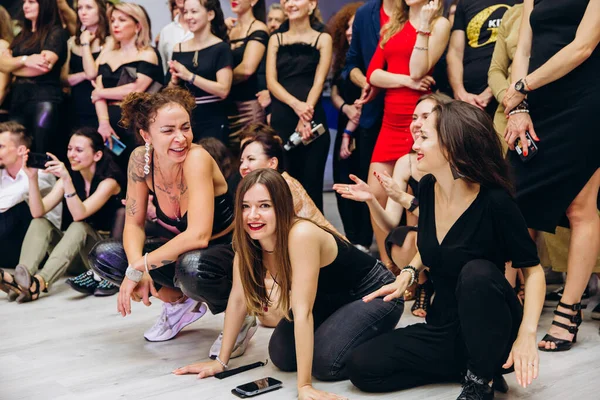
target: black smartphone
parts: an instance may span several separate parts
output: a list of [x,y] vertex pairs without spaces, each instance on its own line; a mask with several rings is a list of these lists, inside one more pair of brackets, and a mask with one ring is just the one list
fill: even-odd
[[538,148],[535,142],[530,135],[529,131],[526,131],[525,134],[527,138],[528,153],[526,157],[523,152],[523,148],[520,137],[515,142],[515,150],[520,157],[523,162],[527,162],[531,160],[538,152]]
[[252,397],[271,391],[276,390],[282,387],[282,382],[270,377],[260,379],[253,382],[247,383],[236,387],[232,392],[242,398]]
[[117,156],[121,155],[124,150],[126,149],[126,145],[124,144],[118,139],[113,135],[111,135],[113,145],[112,150],[109,146],[109,144],[107,140],[104,145],[108,148]]
[[31,153],[31,151],[28,155],[28,159],[26,164],[28,168],[44,169],[46,168],[45,164],[53,159],[46,154],[42,153]]

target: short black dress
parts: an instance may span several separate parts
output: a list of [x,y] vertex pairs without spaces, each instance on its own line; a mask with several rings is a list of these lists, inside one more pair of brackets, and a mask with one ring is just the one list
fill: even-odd
[[[93,127],[97,128],[99,124],[94,104],[91,101],[91,94],[94,89],[90,81],[86,79],[71,88],[70,111],[71,109],[71,125],[73,129],[77,129],[81,127]],[[78,55],[71,51],[69,66],[69,74],[79,73],[84,71],[83,65],[82,56]],[[92,53],[94,61],[99,56],[100,52]]]
[[[106,63],[100,65],[98,71],[98,75],[102,76],[102,83],[104,88],[113,88],[118,86],[124,72],[124,68],[129,67],[135,68],[136,72],[150,77],[153,81],[162,83],[164,79],[161,63],[159,58],[159,64],[153,64],[144,60],[134,61],[120,65],[117,69],[113,71],[110,66]],[[137,145],[136,138],[136,133],[128,131],[120,125],[121,113],[121,108],[119,102],[114,102],[108,101],[108,107],[109,121],[112,128],[126,147],[124,151],[118,156],[114,158],[122,171],[127,171],[127,166],[130,154]]]
[[[196,101],[196,106],[192,113],[192,127],[194,142],[198,142],[201,138],[212,137],[216,138],[226,144],[228,135],[227,102],[217,96],[211,94],[187,82],[179,82],[182,86],[192,93]],[[217,72],[224,68],[232,68],[233,64],[232,53],[228,44],[224,42],[220,42],[197,51],[181,51],[181,44],[178,45],[173,53],[172,59],[179,62],[191,72],[201,77],[212,81],[216,81]],[[167,76],[167,83],[171,78],[170,72]]]
[[[540,139],[538,143],[539,153],[527,163],[523,163],[515,152],[511,150],[509,157],[516,177],[517,200],[529,228],[554,233],[556,226],[569,226],[564,212],[600,166],[600,136],[598,132],[600,124],[600,80],[598,76],[600,69],[600,45],[587,60],[564,77],[531,92],[528,96],[531,116],[535,131]],[[536,0],[530,18],[533,35],[529,72],[535,71],[575,38],[576,32],[590,0],[574,0],[567,2],[559,0]]]
[[[300,145],[286,153],[285,167],[288,173],[300,182],[321,212],[323,211],[323,186],[325,166],[331,141],[325,113],[321,100],[315,106],[313,121],[318,124],[323,124],[326,132],[307,146]],[[306,101],[313,84],[320,58],[320,53],[317,47],[320,34],[314,44],[302,43],[285,44],[282,34],[277,34],[279,45],[277,56],[277,78],[279,83],[293,96],[301,101]],[[296,129],[299,118],[291,107],[272,96],[272,109],[271,125],[285,143]]]

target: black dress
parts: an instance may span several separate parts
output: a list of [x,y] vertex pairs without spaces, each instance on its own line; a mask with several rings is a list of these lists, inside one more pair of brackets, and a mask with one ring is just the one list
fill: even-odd
[[[227,102],[222,99],[186,82],[179,82],[196,98],[196,107],[192,112],[192,129],[194,136],[194,143],[205,137],[214,137],[226,143],[228,135]],[[197,51],[190,51],[182,52],[180,43],[177,50],[173,52],[172,60],[179,62],[191,72],[201,77],[212,81],[216,81],[217,72],[224,68],[232,68],[233,64],[232,53],[227,43],[221,42]],[[170,72],[167,76],[167,83],[171,78]]]
[[[325,166],[330,144],[330,136],[325,112],[320,98],[314,109],[313,122],[324,125],[326,132],[307,146],[300,145],[286,153],[285,165],[287,172],[301,183],[319,210],[323,211],[323,186]],[[279,83],[293,96],[301,101],[306,101],[309,93],[313,85],[316,72],[320,59],[320,53],[317,47],[320,34],[314,44],[300,43],[284,44],[282,33],[277,35],[279,46],[277,56],[277,78]],[[291,107],[272,96],[272,109],[271,126],[281,137],[285,143],[296,129],[299,118]]]
[[[121,64],[114,72],[107,63],[99,65],[98,75],[102,77],[102,83],[104,88],[113,88],[118,86],[125,67],[130,67],[135,68],[136,72],[150,77],[153,81],[162,83],[164,79],[162,68],[159,60],[159,64],[153,64],[142,60]],[[124,151],[118,156],[114,158],[123,172],[127,171],[127,166],[130,154],[136,146],[136,137],[137,133],[128,131],[119,124],[121,117],[121,108],[118,102],[108,102],[108,107],[109,121],[112,128],[126,147]]]
[[[557,225],[569,226],[564,212],[600,166],[600,137],[598,131],[600,124],[600,101],[598,97],[600,90],[600,80],[597,75],[600,70],[600,46],[598,46],[587,60],[564,77],[531,92],[528,96],[531,116],[535,130],[540,140],[537,144],[539,149],[538,153],[529,163],[523,163],[513,150],[508,156],[515,172],[518,204],[530,228],[553,233]],[[536,70],[575,38],[576,32],[590,0],[576,0],[565,2],[558,0],[536,0],[530,18],[533,35],[529,72]]]
[[51,28],[45,39],[44,43],[36,43],[33,47],[25,48],[21,43],[17,43],[12,49],[13,57],[19,57],[25,55],[39,54],[45,50],[54,52],[58,57],[57,61],[48,73],[34,77],[16,77],[11,88],[12,97],[10,113],[12,118],[23,124],[34,140],[32,151],[41,152],[51,151],[58,155],[62,156],[66,147],[67,132],[61,132],[60,127],[61,107],[63,99],[60,76],[62,67],[67,59],[67,46],[68,34],[59,24]]
[[[98,120],[94,104],[90,101],[91,94],[94,89],[90,81],[86,79],[76,85],[71,87],[71,95],[70,104],[72,124],[72,128],[75,129],[82,127],[98,127]],[[82,57],[71,51],[69,66],[69,74],[79,73],[84,71]],[[100,52],[92,53],[93,60],[96,60]]]

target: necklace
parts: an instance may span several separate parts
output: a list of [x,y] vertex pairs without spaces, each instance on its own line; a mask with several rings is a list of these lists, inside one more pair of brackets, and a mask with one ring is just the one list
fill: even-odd
[[271,300],[271,296],[276,285],[277,285],[276,278],[278,275],[277,273],[275,277],[274,278],[272,274],[271,276],[273,279],[273,285],[269,293],[266,304],[264,305],[263,310],[267,313],[269,309],[268,305],[270,304]]

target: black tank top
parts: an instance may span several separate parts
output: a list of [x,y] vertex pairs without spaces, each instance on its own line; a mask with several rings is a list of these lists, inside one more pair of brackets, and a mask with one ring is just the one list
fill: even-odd
[[[246,47],[249,41],[256,41],[262,44],[266,47],[269,40],[269,34],[265,31],[259,29],[249,34],[255,19],[249,27],[244,38],[234,39],[230,40],[230,44],[242,43],[241,45],[232,49],[233,61],[233,68],[235,68],[242,63]],[[256,94],[260,89],[259,88],[258,70],[245,81],[236,84],[231,87],[230,99],[234,101],[241,101],[256,100]],[[266,57],[266,50],[263,59],[263,61]]]
[[332,263],[320,269],[318,283],[317,296],[325,294],[345,293],[357,287],[360,283],[369,273],[377,263],[376,259],[358,249],[354,246],[335,235],[333,235],[338,248],[338,254]]
[[[234,211],[233,198],[229,191],[221,195],[215,197],[212,235],[222,232],[232,224],[234,217]],[[154,196],[152,202],[156,209],[156,217],[162,222],[167,225],[175,228],[180,232],[184,232],[187,228],[188,224],[187,217],[187,212],[179,218],[175,219],[171,218],[164,213],[160,207],[156,194],[154,180],[154,164],[152,161],[151,165],[152,189],[151,194]]]

